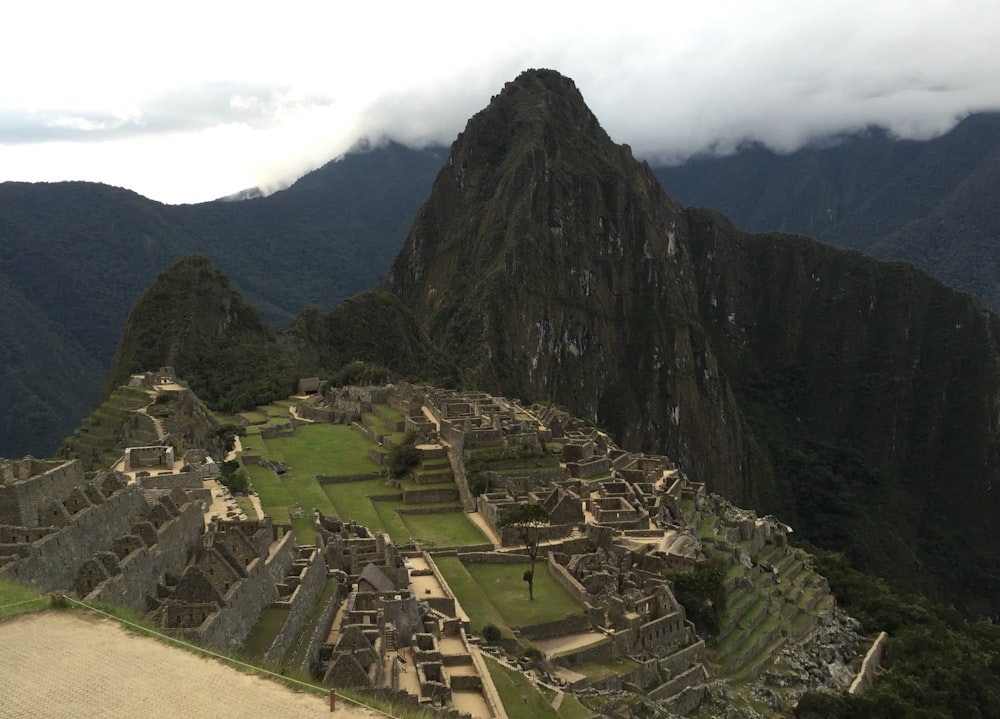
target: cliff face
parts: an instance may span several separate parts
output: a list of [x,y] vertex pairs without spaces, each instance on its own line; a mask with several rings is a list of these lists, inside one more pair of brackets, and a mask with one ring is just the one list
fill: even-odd
[[996,321],[968,296],[948,289],[907,265],[888,265],[789,235],[747,235],[714,213],[683,208],[665,195],[649,168],[607,137],[571,81],[551,71],[528,71],[504,88],[459,136],[389,275],[388,285],[413,311],[422,328],[456,363],[465,384],[531,400],[554,400],[610,429],[625,447],[669,452],[692,475],[738,502],[781,513],[817,542],[848,551],[862,566],[962,602],[974,612],[997,607],[989,589],[999,545],[988,530],[999,506],[994,490],[998,395]]

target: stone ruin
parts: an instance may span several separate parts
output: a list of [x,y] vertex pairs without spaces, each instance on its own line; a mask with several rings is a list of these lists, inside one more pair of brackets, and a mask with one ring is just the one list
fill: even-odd
[[109,602],[145,613],[155,601],[156,587],[162,577],[183,567],[189,552],[200,543],[204,529],[200,505],[190,500],[184,491],[146,491],[127,483],[127,476],[110,470],[84,475],[79,460],[43,462],[29,458],[0,463],[0,573],[43,592],[66,591],[86,600]]
[[[446,707],[452,701],[453,683],[448,668],[449,659],[438,645],[444,636],[460,636],[461,628],[455,616],[455,600],[446,598],[417,598],[412,591],[407,563],[386,534],[371,532],[365,527],[318,515],[331,571],[339,577],[342,585],[352,588],[345,600],[340,614],[341,620],[320,655],[321,661],[315,672],[327,686],[402,689],[402,676],[412,667],[421,701]],[[457,688],[470,688],[470,678],[463,673]]]

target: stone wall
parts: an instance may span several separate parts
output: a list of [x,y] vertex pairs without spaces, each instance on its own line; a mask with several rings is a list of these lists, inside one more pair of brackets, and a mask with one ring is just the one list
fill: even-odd
[[403,492],[403,502],[406,504],[420,504],[455,501],[459,500],[459,492],[457,486],[449,486],[451,487],[427,489],[405,489]]
[[328,578],[328,569],[324,554],[321,550],[315,549],[299,585],[294,591],[290,599],[286,602],[289,607],[289,614],[284,624],[265,655],[263,660],[265,664],[278,665],[282,658],[291,646],[309,615],[315,601],[324,588]]
[[150,509],[139,488],[129,487],[114,494],[102,503],[85,508],[72,517],[72,523],[34,543],[24,557],[15,565],[6,567],[7,576],[14,581],[28,585],[43,593],[72,587],[80,566],[98,552],[106,551],[112,547],[115,539],[128,533],[133,524],[144,519]]
[[0,470],[4,480],[0,487],[0,524],[29,527],[40,527],[39,514],[43,506],[53,499],[62,499],[76,487],[85,482],[81,463],[77,460],[65,462],[41,462],[32,458],[0,462]]
[[137,478],[138,484],[145,489],[172,489],[176,488],[187,489],[201,489],[203,486],[203,480],[201,474],[197,469],[189,472],[184,472],[161,474],[156,474]]
[[167,572],[179,576],[183,571],[189,555],[200,546],[204,529],[202,512],[194,503],[187,503],[182,507],[179,515],[163,524],[157,531],[158,542],[154,545],[138,547],[120,560],[121,572],[100,585],[86,597],[87,601],[108,603],[126,607],[140,613],[148,612],[147,597],[156,596],[156,586]]
[[521,635],[531,640],[544,639],[585,632],[592,628],[587,614],[571,614],[562,619],[518,628]]
[[566,567],[558,563],[554,555],[551,551],[547,553],[547,561],[551,575],[568,592],[578,601],[585,605],[589,602],[589,594],[580,582],[567,571]]
[[315,475],[316,481],[322,485],[372,480],[381,476],[380,472],[370,472],[361,474],[332,476],[326,475]]
[[849,694],[861,694],[871,686],[881,665],[881,661],[888,638],[887,632],[882,631],[878,636],[864,657],[860,671],[849,687]]
[[[327,640],[338,610],[346,597],[350,590],[350,586],[342,582],[338,582],[337,586],[327,604],[323,610],[316,624],[306,650],[302,666],[298,668],[304,676],[313,676],[320,664],[319,657],[320,650]],[[329,581],[337,581],[335,578]]]
[[235,651],[241,647],[257,622],[262,612],[277,596],[276,585],[284,579],[297,555],[294,535],[288,532],[279,542],[271,555],[264,562],[256,561],[251,564],[247,575],[227,597],[227,605],[197,630],[200,641],[206,646],[228,652]]

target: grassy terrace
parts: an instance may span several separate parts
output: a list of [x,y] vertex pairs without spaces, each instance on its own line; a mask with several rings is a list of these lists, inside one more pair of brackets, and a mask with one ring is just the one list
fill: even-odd
[[536,563],[534,587],[535,601],[528,601],[527,587],[522,577],[529,566],[528,562],[513,564],[463,563],[456,557],[435,557],[435,562],[477,631],[487,624],[494,624],[507,636],[513,636],[509,626],[528,626],[565,618],[569,614],[581,613],[584,608],[553,578],[544,562]]
[[267,607],[263,612],[260,618],[244,644],[241,652],[253,662],[259,662],[264,656],[283,626],[289,615],[289,610],[285,608],[279,608]]
[[483,657],[501,700],[510,719],[558,719],[561,715],[551,707],[551,699],[539,691],[524,674],[511,670],[488,657]]
[[26,613],[40,611],[48,608],[51,602],[48,596],[42,595],[33,590],[6,579],[0,578],[0,619]]
[[329,578],[324,588],[317,597],[306,620],[302,623],[302,627],[294,641],[289,652],[284,658],[282,664],[293,672],[298,670],[304,661],[309,642],[323,611],[326,607],[337,587],[337,582]]
[[[278,523],[292,523],[298,543],[312,543],[314,539],[309,512],[314,507],[344,519],[352,519],[376,531],[386,531],[397,544],[416,540],[430,548],[488,543],[487,537],[460,511],[430,515],[410,514],[400,515],[398,511],[431,508],[461,509],[458,501],[423,504],[403,504],[401,490],[387,486],[380,475],[366,480],[320,485],[314,478],[318,475],[337,477],[374,474],[382,468],[368,456],[369,449],[376,446],[367,436],[350,426],[323,424],[304,424],[299,426],[293,436],[263,439],[257,427],[249,427],[244,446],[265,459],[285,463],[290,469],[280,476],[262,467],[247,465],[253,485],[266,512]],[[454,480],[439,484],[419,485],[409,480],[404,481],[405,488],[415,490],[454,487]],[[426,469],[451,477],[446,460],[433,460]],[[287,411],[284,407],[269,406],[258,408],[258,414],[276,416]],[[297,506],[306,514],[291,521],[289,515]],[[382,501],[373,501],[372,497],[388,498]]]

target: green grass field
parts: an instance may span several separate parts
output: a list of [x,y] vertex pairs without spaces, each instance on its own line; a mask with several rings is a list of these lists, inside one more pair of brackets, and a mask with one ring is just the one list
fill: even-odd
[[[368,480],[319,485],[316,475],[344,476],[374,473],[381,469],[367,454],[374,444],[366,435],[346,425],[306,424],[299,426],[293,436],[266,439],[248,434],[242,443],[263,458],[284,463],[290,468],[281,476],[263,468],[247,465],[253,486],[259,496],[264,509],[278,523],[289,523],[289,513],[298,505],[307,516],[292,521],[298,542],[305,544],[315,541],[309,514],[314,507],[345,520],[352,519],[376,531],[386,531],[398,544],[416,540],[430,547],[464,546],[488,543],[487,537],[461,512],[433,515],[400,515],[396,510],[427,506],[460,508],[458,501],[420,505],[406,505],[401,499],[373,502],[371,496],[400,495],[400,490],[387,486],[383,477],[375,476]],[[275,416],[286,409],[272,405],[258,408],[258,414]],[[450,477],[446,459],[436,461],[432,469]],[[409,481],[404,484],[411,489],[426,489],[434,487]]]
[[535,601],[529,601],[526,582],[522,579],[529,562],[513,564],[463,563],[456,557],[437,557],[435,562],[478,632],[487,624],[494,624],[507,636],[511,636],[509,626],[528,626],[561,619],[570,614],[583,612],[584,608],[552,577],[545,562],[536,562],[534,587]]

